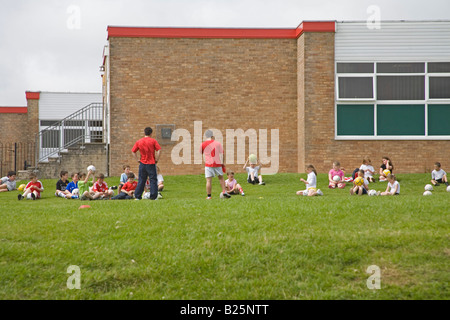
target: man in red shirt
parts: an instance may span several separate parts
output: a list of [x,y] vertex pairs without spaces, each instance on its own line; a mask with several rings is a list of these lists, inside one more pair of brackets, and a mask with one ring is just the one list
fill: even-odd
[[204,154],[205,160],[205,173],[206,183],[207,199],[211,199],[212,184],[212,178],[217,175],[221,185],[222,189],[222,193],[224,197],[228,198],[232,197],[226,192],[225,186],[225,182],[223,176],[223,149],[222,145],[218,142],[214,140],[213,132],[211,130],[207,130],[205,134],[207,140],[202,143],[200,152]]
[[[156,200],[158,195],[156,164],[159,160],[161,147],[157,141],[151,137],[153,130],[149,127],[144,129],[145,137],[137,141],[133,147],[132,150],[133,155],[139,164],[138,184],[135,191],[135,196],[136,200],[141,200],[147,178],[148,176],[150,179],[150,200]],[[138,159],[137,152],[138,150],[140,153],[140,159]]]

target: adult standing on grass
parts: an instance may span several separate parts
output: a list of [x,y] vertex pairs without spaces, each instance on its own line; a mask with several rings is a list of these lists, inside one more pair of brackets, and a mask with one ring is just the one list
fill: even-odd
[[[141,200],[145,185],[148,177],[150,181],[150,200],[157,200],[158,194],[156,164],[159,160],[161,147],[157,141],[151,137],[153,131],[149,126],[144,129],[145,136],[136,142],[132,149],[132,153],[138,163],[139,163],[138,184],[135,191],[135,196],[136,200]],[[138,159],[137,152],[140,151],[140,159]]]
[[211,130],[207,130],[205,134],[207,140],[202,143],[200,152],[204,154],[205,160],[205,173],[206,183],[207,199],[211,199],[212,183],[212,177],[218,176],[219,181],[222,188],[222,193],[224,197],[228,198],[232,197],[226,192],[224,177],[223,179],[223,148],[220,142],[214,140],[213,132]]

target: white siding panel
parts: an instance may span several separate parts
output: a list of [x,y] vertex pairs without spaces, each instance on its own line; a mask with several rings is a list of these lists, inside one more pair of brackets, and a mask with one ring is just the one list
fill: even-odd
[[102,93],[63,93],[45,92],[41,92],[39,103],[39,119],[44,120],[60,120],[75,112],[92,103],[102,103]]
[[337,62],[382,61],[390,61],[394,62],[409,61],[425,62],[426,61],[450,61],[450,21],[399,21],[395,22],[381,22],[380,29],[368,29],[366,22],[336,22],[335,49],[335,57]]

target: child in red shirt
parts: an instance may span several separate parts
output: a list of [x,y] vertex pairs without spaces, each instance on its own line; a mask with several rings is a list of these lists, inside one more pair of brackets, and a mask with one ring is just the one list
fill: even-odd
[[99,174],[97,182],[94,183],[92,191],[96,194],[92,197],[95,199],[99,199],[111,198],[113,195],[113,191],[109,189],[107,184],[104,180],[105,178],[104,174]]
[[34,200],[39,199],[41,198],[41,194],[44,190],[43,184],[37,178],[36,174],[34,173],[30,173],[29,178],[31,181],[26,185],[24,194],[18,194],[18,200],[21,200],[25,198],[27,199]]
[[137,182],[134,180],[135,176],[133,172],[129,172],[127,175],[128,179],[128,181],[122,186],[121,191],[118,195],[110,199],[113,200],[118,200],[131,199],[134,197],[134,193],[137,186]]

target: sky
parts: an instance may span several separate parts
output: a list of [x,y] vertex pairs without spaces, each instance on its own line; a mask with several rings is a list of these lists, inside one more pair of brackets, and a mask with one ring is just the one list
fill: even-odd
[[374,6],[379,10],[381,20],[450,20],[450,0],[350,0],[346,1],[316,0],[138,0],[0,0],[0,106],[26,106],[25,91],[70,92],[101,92],[101,75],[99,68],[102,63],[103,48],[107,43],[107,26],[185,27],[252,28],[296,28],[302,21],[321,20],[352,21],[367,21],[374,13]]

